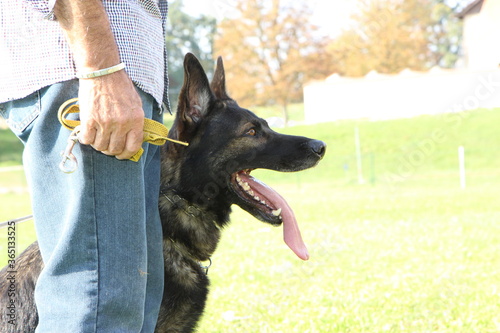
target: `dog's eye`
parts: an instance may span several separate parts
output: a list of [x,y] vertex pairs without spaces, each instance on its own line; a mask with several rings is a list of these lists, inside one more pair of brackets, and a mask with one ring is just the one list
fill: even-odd
[[255,129],[253,128],[249,129],[246,133],[247,135],[254,136],[257,134]]

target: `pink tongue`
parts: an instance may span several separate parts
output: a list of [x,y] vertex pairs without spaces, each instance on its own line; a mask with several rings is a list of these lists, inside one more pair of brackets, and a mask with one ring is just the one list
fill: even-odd
[[300,231],[294,214],[291,208],[282,196],[271,188],[248,174],[240,174],[239,176],[245,181],[247,181],[251,188],[258,196],[269,204],[277,209],[281,208],[281,213],[283,224],[284,241],[288,246],[297,256],[303,260],[309,260],[309,254],[305,244],[302,239]]

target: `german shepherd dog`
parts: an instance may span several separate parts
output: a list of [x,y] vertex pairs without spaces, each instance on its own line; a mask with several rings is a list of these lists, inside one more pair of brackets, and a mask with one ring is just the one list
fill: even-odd
[[[222,228],[228,224],[231,204],[236,204],[258,219],[275,226],[283,224],[285,242],[302,260],[307,260],[309,256],[301,237],[293,212],[284,199],[275,191],[250,175],[251,170],[262,168],[285,172],[298,171],[315,166],[324,155],[326,147],[323,142],[303,137],[278,134],[270,129],[266,121],[240,106],[228,96],[225,86],[225,75],[222,60],[219,56],[211,85],[201,65],[194,55],[187,54],[184,61],[185,78],[179,98],[177,114],[169,136],[174,139],[189,142],[189,147],[168,143],[162,149],[162,170],[159,208],[163,227],[165,274],[165,285],[163,299],[155,332],[193,332],[204,310],[209,284],[206,271],[199,263],[209,261],[219,241]],[[37,277],[44,266],[36,242],[19,256],[17,263],[17,326],[9,325],[5,306],[8,302],[8,276],[6,267],[0,273],[0,295],[2,332],[34,332],[38,319],[33,296]]]

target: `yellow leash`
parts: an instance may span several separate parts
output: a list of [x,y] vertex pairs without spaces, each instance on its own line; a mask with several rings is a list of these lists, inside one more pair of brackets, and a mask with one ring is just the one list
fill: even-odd
[[[169,141],[186,146],[190,145],[186,142],[180,141],[168,138],[168,129],[162,124],[151,119],[145,118],[144,121],[143,138],[143,142],[147,142],[156,145],[162,145]],[[67,114],[80,113],[79,105],[77,104],[78,98],[73,98],[63,103],[58,111],[58,121],[66,128],[74,132],[76,127],[80,125],[80,121],[67,119]],[[64,167],[64,163],[68,160],[72,160],[76,164],[76,160],[70,152],[75,143],[76,145],[77,137],[75,132],[70,135],[68,147],[63,154],[63,162],[61,162],[60,168],[65,172],[73,172],[74,169],[69,170]],[[130,158],[130,160],[138,162],[143,153],[142,147],[135,155]]]

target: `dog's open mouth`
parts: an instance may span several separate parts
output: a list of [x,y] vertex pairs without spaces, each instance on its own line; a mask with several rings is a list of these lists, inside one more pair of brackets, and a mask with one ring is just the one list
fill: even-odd
[[294,214],[291,208],[283,197],[274,190],[259,180],[249,175],[252,170],[248,169],[232,174],[231,180],[232,187],[244,203],[241,207],[260,219],[273,224],[279,224],[283,223],[284,241],[295,254],[300,258],[304,260],[309,260],[309,255],[307,249],[302,239],[298,225]]

